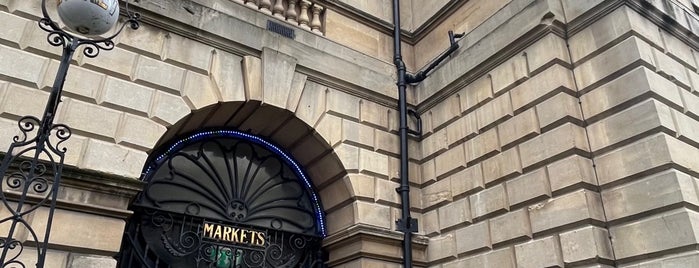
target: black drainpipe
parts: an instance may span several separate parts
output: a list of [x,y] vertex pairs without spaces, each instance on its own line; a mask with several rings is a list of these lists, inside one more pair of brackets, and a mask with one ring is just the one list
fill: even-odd
[[[408,83],[415,84],[424,80],[434,68],[450,55],[457,50],[459,46],[455,39],[463,37],[464,33],[455,35],[449,30],[450,47],[422,71],[418,72],[415,76],[406,73],[406,68],[402,58],[401,48],[400,19],[399,0],[393,0],[394,40],[394,63],[397,69],[398,102],[399,110],[400,164],[400,185],[396,190],[401,196],[401,218],[396,221],[397,230],[403,232],[402,250],[403,252],[403,267],[407,268],[412,266],[412,234],[418,231],[418,226],[417,219],[411,218],[410,209],[410,200],[409,195],[410,189],[408,171],[408,145],[407,147],[408,133],[417,136],[421,136],[421,121],[417,112],[413,110],[408,110],[406,100],[406,87]],[[417,120],[417,130],[410,130],[407,123],[408,114],[413,115]]]
[[406,88],[406,68],[402,59],[401,48],[399,0],[393,0],[393,7],[394,31],[394,63],[397,69],[398,102],[399,110],[400,160],[400,176],[401,180],[400,185],[396,190],[401,196],[402,207],[401,218],[396,221],[397,230],[403,232],[402,250],[403,252],[403,267],[407,268],[412,266],[412,236],[413,232],[417,232],[417,220],[410,217],[410,208],[409,193],[410,189],[408,177],[408,149],[407,144],[408,134],[407,117]]

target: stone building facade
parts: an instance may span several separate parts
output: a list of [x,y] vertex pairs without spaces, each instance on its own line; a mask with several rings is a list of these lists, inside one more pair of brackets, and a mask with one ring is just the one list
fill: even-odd
[[[401,4],[403,29],[403,55],[410,72],[419,71],[449,46],[447,31],[465,32],[458,50],[423,82],[409,87],[408,102],[422,117],[423,137],[409,140],[411,211],[420,224],[413,242],[414,267],[699,267],[699,146],[699,17],[693,0],[402,0]],[[399,153],[396,78],[393,57],[391,1],[333,1],[141,0],[134,3],[143,16],[142,28],[119,35],[116,48],[92,59],[78,54],[72,62],[57,120],[72,127],[60,200],[54,221],[47,267],[116,267],[125,228],[133,214],[128,206],[145,185],[140,181],[150,155],[179,138],[202,129],[232,129],[260,136],[282,148],[304,168],[321,200],[328,228],[322,243],[330,267],[401,267],[401,233],[394,230],[401,211],[398,187]],[[39,0],[0,0],[0,150],[5,150],[18,131],[17,118],[42,113],[57,68],[60,49],[50,46],[36,23],[41,14]],[[293,39],[267,30],[268,20],[293,28]],[[40,229],[45,209],[31,214],[31,224]],[[31,253],[22,256],[31,264]]]

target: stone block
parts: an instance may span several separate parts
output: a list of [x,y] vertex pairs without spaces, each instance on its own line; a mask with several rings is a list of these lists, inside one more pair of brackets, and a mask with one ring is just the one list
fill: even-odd
[[350,196],[354,198],[358,198],[369,199],[373,200],[375,196],[375,183],[376,179],[372,177],[360,174],[348,174],[344,179],[347,188],[350,192]]
[[135,84],[127,81],[112,77],[107,77],[102,92],[98,100],[100,104],[104,103],[110,105],[133,112],[146,114],[150,110],[150,106],[153,100],[154,93],[153,89]]
[[316,127],[315,130],[325,141],[330,147],[334,147],[339,144],[342,140],[343,131],[342,125],[344,120],[338,117],[331,115],[326,115],[321,118]]
[[699,121],[695,120],[684,114],[676,110],[672,110],[673,116],[677,129],[678,139],[686,142],[691,144],[699,142]]
[[484,130],[490,127],[495,124],[507,119],[513,115],[512,105],[510,97],[510,93],[508,92],[486,103],[475,111],[477,119],[479,129]]
[[548,34],[527,48],[524,53],[526,56],[529,72],[535,72],[540,68],[553,61],[569,62],[569,54],[566,41],[557,35],[555,34]]
[[586,117],[593,122],[611,111],[616,110],[624,104],[639,98],[640,96],[645,95],[651,96],[669,105],[677,107],[683,107],[683,102],[680,93],[676,85],[672,83],[644,67],[638,67],[602,86],[581,96],[582,110]]
[[464,145],[459,145],[454,147],[439,155],[435,158],[436,170],[437,179],[440,179],[449,174],[451,174],[461,169],[466,167],[466,162],[464,150]]
[[[120,250],[125,224],[125,220],[60,209],[56,209],[54,212],[50,239],[50,243],[57,246],[79,249],[83,251],[98,251],[116,254]],[[40,208],[35,213],[32,225],[40,241],[44,240],[48,210],[47,208]]]
[[44,111],[47,100],[48,100],[49,94],[43,91],[29,88],[15,84],[11,84],[7,83],[6,85],[0,85],[0,96],[2,96],[2,100],[0,100],[0,107],[2,114],[8,114],[20,117],[30,115],[40,118]]
[[290,95],[290,91],[296,67],[297,60],[289,55],[264,47],[262,50],[262,64],[263,102],[276,107],[285,108]]
[[136,146],[144,151],[148,151],[154,148],[157,142],[167,130],[163,125],[157,123],[150,119],[129,114],[124,114],[123,122],[118,131],[116,136],[116,140],[119,144]]
[[466,158],[469,163],[470,164],[493,155],[500,151],[500,146],[498,138],[497,129],[493,128],[485,132],[481,133],[465,143]]
[[[64,251],[54,250],[48,250],[46,256],[45,263],[44,261],[45,268],[73,268],[65,265],[68,263],[69,253]],[[17,259],[24,264],[24,267],[37,267],[38,256],[37,255],[37,249],[26,245],[22,253]],[[7,267],[21,267],[19,266],[13,266],[11,265]]]
[[393,219],[386,216],[391,214],[390,207],[378,204],[377,204],[358,201],[354,203],[356,207],[356,222],[371,225],[382,228],[390,229],[391,223]]
[[671,137],[661,133],[638,140],[632,144],[606,154],[596,157],[595,162],[600,186],[605,186],[606,184],[615,182],[654,168],[668,164],[673,162],[668,143]]
[[517,267],[516,264],[515,251],[513,247],[508,247],[500,249],[491,251],[483,255],[485,260],[486,265],[483,267],[494,268],[513,268]]
[[548,165],[546,167],[548,171],[551,189],[554,192],[578,185],[582,184],[593,185],[597,185],[595,172],[593,168],[593,164],[591,160],[580,156],[576,155],[563,159]]
[[654,49],[647,43],[636,37],[632,36],[623,41],[593,58],[578,65],[574,70],[575,76],[579,83],[579,89],[585,91],[589,88],[594,88],[594,85],[605,82],[608,76],[633,63],[644,62],[653,65],[655,62],[653,52]]
[[377,152],[383,153],[390,154],[397,156],[400,154],[400,141],[399,136],[393,133],[383,131],[378,129],[374,129],[374,133],[376,141],[375,145]]
[[468,113],[458,119],[452,123],[446,128],[447,142],[448,146],[453,146],[454,144],[462,142],[471,138],[478,134],[477,120],[474,113]]
[[435,159],[431,159],[426,161],[422,164],[420,168],[421,172],[422,183],[432,182],[436,180]]
[[117,42],[120,47],[124,47],[125,46],[136,50],[151,57],[160,59],[163,52],[164,45],[168,34],[163,30],[157,27],[153,27],[150,25],[145,25],[141,24],[138,30],[127,29],[121,32],[117,37]]
[[439,221],[440,229],[443,230],[451,228],[455,226],[467,224],[471,222],[471,214],[469,205],[468,198],[462,198],[439,208],[438,210],[439,216]]
[[497,67],[489,73],[493,83],[493,93],[498,96],[503,91],[515,86],[528,77],[529,73],[528,72],[527,60],[526,56],[521,55],[513,57]]
[[469,167],[450,176],[449,179],[451,182],[451,187],[452,193],[454,197],[470,194],[477,191],[484,189],[484,185],[482,168],[480,163],[473,166]]
[[521,174],[522,172],[519,153],[517,148],[512,148],[483,161],[482,163],[484,183],[488,186],[497,183],[505,179]]
[[654,49],[655,58],[656,62],[657,72],[661,75],[668,78],[669,80],[674,82],[680,86],[687,89],[691,89],[691,82],[684,65],[669,56],[664,54],[660,50]]
[[435,132],[431,135],[425,137],[420,143],[422,152],[423,158],[431,158],[435,154],[443,152],[447,147],[447,132],[444,128],[442,130]]
[[553,229],[562,227],[571,224],[583,222],[590,220],[604,221],[604,218],[601,201],[599,194],[588,190],[580,190],[533,205],[528,207],[531,220],[533,233],[536,234]]
[[215,86],[209,77],[192,71],[187,71],[185,77],[184,83],[182,91],[182,96],[185,101],[193,110],[197,110],[219,102],[219,97],[215,90]]
[[566,264],[603,259],[610,260],[614,260],[612,248],[607,230],[599,227],[589,226],[559,234],[563,256],[563,260]]
[[[614,144],[621,142],[638,135],[659,128],[664,128],[675,132],[674,122],[671,109],[667,106],[652,99],[641,103],[591,125],[587,128],[591,148],[594,153],[608,147],[613,148]],[[629,122],[635,122],[630,125]]]
[[175,63],[181,66],[185,66],[189,69],[204,74],[208,74],[211,62],[213,48],[203,43],[190,38],[186,38],[172,33],[168,33],[163,55],[162,56],[166,61]]
[[[70,93],[93,100],[96,99],[100,88],[101,87],[106,76],[102,74],[95,72],[76,66],[71,66],[67,75],[64,85],[63,91],[69,93]],[[60,63],[54,60],[51,60],[48,67],[44,80],[43,87],[52,88]]]
[[447,233],[437,237],[433,237],[429,239],[427,250],[427,258],[429,262],[435,262],[449,258],[450,258],[456,255],[456,241],[454,233]]
[[[296,117],[297,117],[310,126],[315,126],[320,117],[325,111],[327,88],[319,84],[311,82],[306,82],[303,92],[301,96],[297,110],[295,112]],[[248,92],[250,87],[254,88],[252,83],[247,81],[250,79],[255,80],[249,77],[246,81],[246,92]],[[250,98],[249,92],[248,96]]]
[[134,72],[134,81],[147,85],[152,86],[172,92],[175,91],[180,91],[185,78],[185,70],[179,67],[154,59],[143,56],[139,56],[136,65],[136,69]]
[[544,101],[536,106],[536,113],[540,129],[547,129],[554,128],[559,125],[566,122],[582,122],[583,118],[578,100],[578,99],[570,95],[564,93],[560,93]]
[[48,65],[48,59],[29,53],[2,45],[0,45],[0,61],[4,64],[0,64],[0,76],[8,77],[9,81],[12,82],[20,83],[27,86],[36,88],[39,86],[43,79],[45,71]]
[[400,187],[400,184],[389,180],[383,179],[375,179],[375,183],[376,187],[375,194],[376,202],[379,203],[397,206],[401,204],[400,195],[396,192],[396,188]]
[[578,126],[573,124],[568,123],[549,131],[538,136],[519,145],[520,155],[528,156],[522,158],[522,167],[526,168],[545,161],[551,162],[556,157],[572,150],[577,150],[588,151],[587,139],[584,130]]
[[[328,185],[320,190],[319,193],[320,197],[323,202],[323,206],[325,210],[331,210],[337,207],[351,202],[353,197],[351,192],[348,189],[347,185],[348,181],[344,179],[339,179],[333,181]],[[374,185],[373,180],[369,182],[372,186]],[[352,189],[351,186],[349,189]]]
[[490,237],[490,228],[487,220],[456,230],[455,232],[456,242],[456,250],[457,254],[469,253],[475,251],[488,249],[492,248]]
[[175,124],[191,112],[189,107],[181,97],[173,95],[160,91],[156,91],[151,109],[148,114],[151,119],[166,126],[170,126]]
[[327,113],[354,120],[358,120],[360,116],[360,100],[359,98],[340,91],[332,90],[327,95],[327,101],[326,105]]
[[537,74],[511,90],[510,93],[512,101],[513,110],[520,111],[537,104],[545,100],[550,96],[562,91],[573,92],[575,87],[573,76],[573,72],[569,69],[558,64],[555,64],[550,67]]
[[32,27],[34,27],[34,23],[30,23],[30,20],[21,17],[10,13],[4,12],[0,12],[0,21],[3,21],[3,23],[6,28],[0,34],[0,39],[14,45],[14,47],[19,47],[19,44],[24,32],[26,31],[26,27],[31,24]]
[[113,268],[117,267],[117,260],[113,257],[105,256],[91,255],[71,254],[68,263],[70,268]]
[[525,268],[532,267],[530,268],[549,267],[564,267],[563,259],[561,255],[561,246],[557,236],[552,236],[535,240],[523,244],[515,245],[515,252],[518,268]]
[[423,188],[422,189],[422,199],[423,209],[428,210],[438,205],[440,205],[446,202],[450,202],[452,199],[451,183],[450,180],[441,180]]
[[242,101],[246,100],[245,89],[241,63],[243,58],[239,56],[220,50],[216,50],[213,56],[211,71],[211,77],[221,95],[221,101]]
[[527,240],[532,237],[532,230],[528,210],[526,208],[509,212],[503,215],[490,219],[490,230],[494,230],[490,234],[493,245],[497,247],[504,244],[513,243],[517,241]]
[[549,184],[549,179],[545,167],[531,172],[506,182],[508,200],[510,207],[514,207],[526,203],[534,202],[551,197],[551,188]]
[[371,150],[373,150],[375,140],[374,129],[369,126],[363,125],[359,123],[345,119],[343,119],[341,131],[342,135],[342,142]]
[[[109,75],[115,76],[128,79],[136,79],[135,72],[137,60],[145,57],[118,47],[117,47],[110,51],[105,51],[95,58],[90,58],[83,55],[83,53],[76,52],[76,59],[81,66],[91,69],[96,69]],[[163,74],[169,76],[170,74],[159,73],[157,70],[150,70],[155,72],[148,75],[159,74]],[[180,81],[183,76],[172,76]],[[157,79],[154,77],[147,77],[150,79]]]
[[344,230],[355,223],[355,213],[354,204],[349,204],[330,212],[326,216],[328,236],[334,234]]
[[[622,7],[617,9],[608,15],[600,19],[581,31],[572,36],[569,41],[571,52],[571,59],[576,63],[582,59],[587,57],[605,47],[618,38],[632,31],[634,31],[657,44],[662,44],[662,42],[656,26],[646,19],[642,17],[636,12],[626,7]],[[565,7],[578,6],[583,8],[589,8],[596,5],[586,2],[582,2],[578,3],[574,0],[566,0],[563,6],[567,12],[570,8]]]
[[694,186],[695,180],[688,175],[675,170],[671,170],[659,174],[655,174],[646,178],[603,191],[602,198],[605,208],[607,219],[611,221],[631,216],[636,215],[656,209],[673,205],[685,203],[699,205],[699,196]]
[[655,268],[678,267],[699,267],[699,254],[695,251],[690,251],[684,253],[676,254],[668,256],[664,256],[660,258],[644,261],[640,263],[634,263],[630,265],[625,265],[619,266],[625,268]]
[[504,186],[500,184],[484,190],[470,196],[471,213],[474,220],[483,218],[499,212],[507,211],[508,207],[506,193]]
[[497,126],[498,130],[500,144],[504,148],[508,147],[513,144],[537,135],[540,132],[536,109],[529,109],[511,118]]
[[428,111],[428,113],[432,118],[432,127],[435,131],[447,126],[445,124],[449,123],[456,119],[460,115],[461,111],[459,104],[459,100],[458,96],[454,95],[440,103]]
[[242,72],[245,91],[246,100],[252,100],[263,101],[263,84],[262,63],[261,59],[251,56],[244,56],[241,64],[242,66]]
[[389,108],[373,102],[366,100],[362,100],[360,103],[360,122],[371,125],[386,130],[388,129],[388,124]]
[[73,129],[110,139],[114,139],[122,117],[122,112],[104,107],[72,99],[68,99],[64,101],[63,110],[57,121],[67,124]]
[[82,159],[78,166],[80,168],[108,173],[135,179],[140,178],[143,165],[145,164],[148,155],[144,152],[126,148],[112,143],[89,139],[87,142]]
[[491,78],[488,74],[471,83],[462,89],[458,93],[460,100],[462,112],[472,110],[481,105],[485,102],[491,100],[493,96],[493,92],[492,87]]
[[360,149],[359,158],[359,168],[360,172],[376,175],[382,177],[388,178],[388,156],[375,152],[364,149]]
[[684,65],[691,68],[696,70],[696,63],[694,60],[692,49],[687,44],[670,34],[665,31],[660,31],[660,35],[661,35],[664,42],[666,54],[671,57],[675,60],[680,62]]
[[422,221],[418,223],[420,224],[423,229],[424,234],[429,236],[433,236],[437,234],[439,234],[440,230],[439,225],[439,219],[438,214],[436,209],[424,213],[422,219]]
[[699,213],[685,209],[678,209],[630,223],[611,227],[610,232],[615,255],[617,259],[624,259],[687,246],[695,246],[699,241],[699,236],[696,231],[699,230]]

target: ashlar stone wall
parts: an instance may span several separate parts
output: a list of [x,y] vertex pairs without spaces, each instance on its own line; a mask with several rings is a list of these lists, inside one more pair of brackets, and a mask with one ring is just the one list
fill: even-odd
[[[513,1],[498,13],[513,11],[515,5],[526,6],[479,40],[465,39],[466,47],[418,87],[419,103],[428,133],[420,143],[422,233],[428,236],[427,259],[431,267],[696,267],[699,263],[699,211],[697,207],[699,196],[697,130],[699,119],[695,112],[698,86],[696,34],[658,18],[663,10],[639,1]],[[512,46],[511,39],[532,41]],[[481,46],[485,40],[496,48]]]

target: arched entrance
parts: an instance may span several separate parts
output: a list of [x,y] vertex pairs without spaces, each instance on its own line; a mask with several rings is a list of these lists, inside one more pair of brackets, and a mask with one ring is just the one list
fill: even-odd
[[135,213],[127,227],[119,260],[119,267],[177,268],[202,267],[231,268],[236,267],[322,267],[321,240],[326,234],[324,214],[319,198],[311,183],[297,163],[279,148],[260,137],[232,130],[212,130],[192,134],[164,146],[152,156],[144,171],[142,179],[146,184],[145,190],[137,196],[131,208]]

